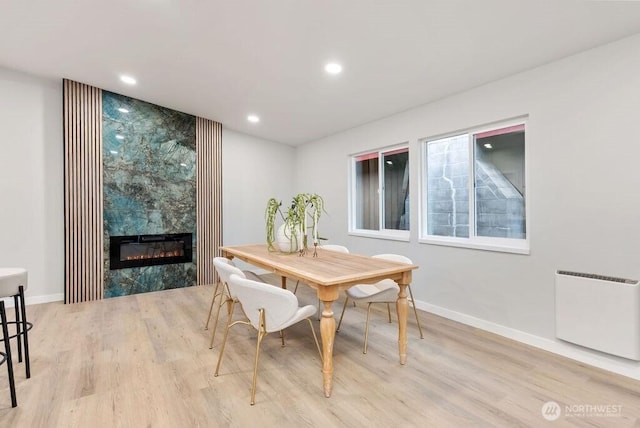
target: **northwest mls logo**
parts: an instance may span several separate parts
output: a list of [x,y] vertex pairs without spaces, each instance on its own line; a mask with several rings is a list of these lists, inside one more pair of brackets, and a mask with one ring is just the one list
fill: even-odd
[[554,421],[558,419],[563,415],[567,418],[615,417],[621,417],[623,406],[621,405],[609,404],[579,404],[565,405],[563,409],[556,401],[549,401],[544,403],[541,409],[542,416],[549,421]]
[[546,420],[550,421],[554,421],[560,418],[562,411],[560,406],[557,402],[551,401],[547,401],[549,402],[544,403],[541,410],[542,415]]

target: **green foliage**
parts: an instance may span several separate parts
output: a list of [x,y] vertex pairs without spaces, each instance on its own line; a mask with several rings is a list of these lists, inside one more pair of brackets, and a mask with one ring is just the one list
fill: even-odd
[[[324,209],[324,201],[322,197],[316,194],[300,193],[292,198],[291,203],[286,212],[286,216],[281,212],[282,202],[278,201],[274,198],[269,199],[265,212],[267,245],[270,251],[276,251],[274,244],[276,237],[276,213],[279,213],[285,224],[285,233],[289,234],[287,237],[293,242],[298,243],[298,250],[302,253],[306,252],[307,244],[307,219],[311,218],[312,237],[317,238],[318,222]],[[302,238],[302,242],[300,244],[300,238]]]
[[273,244],[275,241],[275,217],[278,212],[282,217],[282,214],[280,210],[281,202],[278,202],[275,198],[271,198],[268,202],[265,212],[267,242],[267,244],[270,251],[275,250]]

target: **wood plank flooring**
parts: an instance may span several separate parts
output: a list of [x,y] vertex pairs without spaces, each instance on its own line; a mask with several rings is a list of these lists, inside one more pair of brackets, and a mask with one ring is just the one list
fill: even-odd
[[[14,353],[18,408],[11,409],[5,365],[0,366],[0,427],[317,427],[562,427],[640,427],[640,383],[420,311],[425,337],[421,341],[411,312],[408,321],[409,354],[406,366],[398,364],[396,323],[388,324],[384,306],[373,311],[368,354],[362,354],[366,308],[348,308],[340,332],[336,336],[334,355],[334,388],[332,398],[323,397],[320,360],[306,322],[286,330],[287,345],[282,348],[277,334],[268,335],[263,342],[255,406],[249,406],[256,333],[241,325],[232,329],[219,377],[213,377],[223,331],[219,329],[214,350],[208,349],[209,333],[203,328],[213,286],[169,290],[71,305],[52,303],[27,306],[28,317],[35,324],[30,333],[32,377],[25,380],[24,364],[18,364]],[[542,417],[542,405],[551,400],[562,406],[607,405],[622,406],[618,415],[578,414],[576,408],[551,423]],[[314,292],[302,285],[297,292],[301,303],[316,305]],[[268,276],[269,281],[279,285],[279,278]],[[333,308],[338,317],[342,301]]]

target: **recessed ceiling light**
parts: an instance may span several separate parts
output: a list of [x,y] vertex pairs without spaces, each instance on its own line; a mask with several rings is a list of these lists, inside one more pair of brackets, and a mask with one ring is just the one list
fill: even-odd
[[386,164],[391,165],[393,165],[393,162],[391,160],[387,160],[386,163]]
[[129,113],[129,110],[124,108],[118,108],[118,112],[119,111],[122,113]]
[[118,134],[114,137],[119,140],[123,140],[125,137],[122,135]]
[[325,71],[330,74],[337,74],[341,73],[342,69],[341,65],[337,63],[329,63],[325,65]]
[[490,143],[486,143],[485,142],[484,147],[488,149],[492,149],[493,148],[491,144]]
[[260,119],[257,115],[255,115],[252,114],[247,116],[247,120],[252,123],[257,123],[261,120]]
[[120,78],[121,81],[126,84],[130,85],[134,85],[137,83],[136,79],[130,76],[126,75],[121,75]]
[[112,150],[110,150],[110,153],[116,155],[114,154],[118,154],[118,151]]
[[187,164],[183,163],[181,163],[179,164],[183,167],[187,167]]

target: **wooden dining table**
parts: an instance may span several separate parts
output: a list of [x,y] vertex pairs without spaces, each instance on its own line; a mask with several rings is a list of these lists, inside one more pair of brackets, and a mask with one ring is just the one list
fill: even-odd
[[339,292],[357,284],[375,283],[384,279],[392,279],[400,286],[396,307],[399,323],[398,343],[400,364],[405,364],[407,357],[407,323],[408,305],[406,289],[411,282],[412,271],[419,266],[362,255],[324,250],[321,246],[316,249],[308,249],[305,255],[283,253],[269,250],[266,244],[251,244],[253,245],[225,246],[220,248],[225,257],[238,259],[278,275],[282,277],[282,287],[286,289],[286,278],[298,280],[315,289],[323,307],[320,325],[323,353],[323,390],[326,397],[330,397],[333,385],[333,353],[336,325],[332,306],[339,296]]

